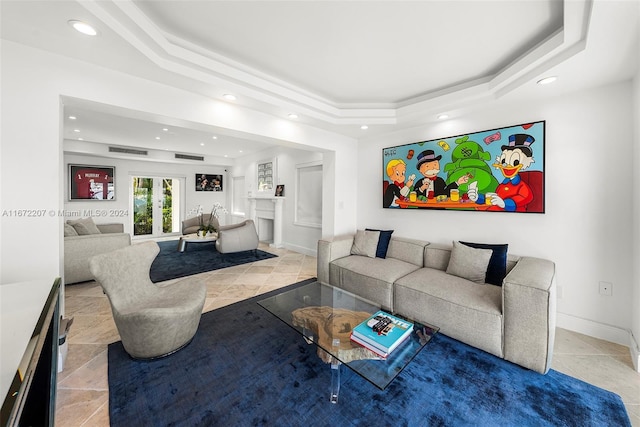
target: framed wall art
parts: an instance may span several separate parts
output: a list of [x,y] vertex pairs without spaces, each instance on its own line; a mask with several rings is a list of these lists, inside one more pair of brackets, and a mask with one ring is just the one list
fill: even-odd
[[219,174],[196,174],[195,181],[196,182],[195,189],[197,191],[215,191],[219,192],[223,191],[223,175]]
[[382,177],[383,181],[383,208],[422,209],[545,213],[545,121],[536,122],[407,144],[383,149]]
[[115,200],[115,167],[107,166],[77,165],[69,164],[69,200],[73,201],[100,200]]
[[258,162],[257,167],[257,187],[259,192],[267,191],[271,192],[274,187],[274,183],[276,179],[275,174],[275,159],[273,160],[265,160]]

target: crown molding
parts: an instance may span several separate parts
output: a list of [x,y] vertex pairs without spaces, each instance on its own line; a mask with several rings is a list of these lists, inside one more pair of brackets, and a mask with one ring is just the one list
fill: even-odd
[[385,125],[411,122],[438,112],[457,109],[499,98],[516,89],[581,51],[585,48],[593,2],[589,0],[564,1],[564,20],[562,28],[495,74],[471,81],[459,83],[433,92],[422,94],[399,102],[384,104],[355,103],[351,104],[337,103],[251,67],[164,32],[141,11],[132,0],[90,0],[79,3],[160,68],[217,88],[220,93],[230,92],[261,105],[284,111],[293,111],[310,118],[334,125],[349,125],[365,123],[372,125]]

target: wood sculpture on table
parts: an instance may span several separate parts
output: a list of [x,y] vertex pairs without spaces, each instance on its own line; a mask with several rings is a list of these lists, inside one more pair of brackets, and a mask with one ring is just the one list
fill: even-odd
[[344,309],[322,306],[320,307],[308,307],[297,309],[292,312],[292,321],[293,325],[305,328],[311,331],[318,344],[317,355],[326,363],[330,363],[334,360],[332,356],[321,348],[333,348],[334,339],[339,339],[338,359],[345,364],[355,360],[372,359],[381,359],[375,353],[351,341],[350,335],[353,328],[370,317],[371,313],[360,312]]

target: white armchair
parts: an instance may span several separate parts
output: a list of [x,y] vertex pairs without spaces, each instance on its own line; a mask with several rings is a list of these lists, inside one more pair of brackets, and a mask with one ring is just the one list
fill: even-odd
[[251,220],[246,220],[243,222],[225,226],[220,226],[218,229],[218,237],[216,243],[217,250],[221,253],[227,253],[238,252],[257,249],[259,242],[257,233],[254,222]]

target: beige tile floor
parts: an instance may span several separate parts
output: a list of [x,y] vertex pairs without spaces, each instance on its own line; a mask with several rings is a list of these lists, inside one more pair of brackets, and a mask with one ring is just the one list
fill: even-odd
[[[75,318],[68,339],[68,354],[63,372],[59,373],[56,415],[56,425],[63,427],[87,426],[98,427],[109,426],[107,366],[107,344],[120,340],[110,312],[109,303],[98,285],[94,281],[66,287],[66,316]],[[554,369],[619,394],[624,401],[633,426],[640,427],[640,374],[634,372],[628,348],[558,328],[556,338],[553,365]],[[316,277],[316,258],[285,250],[274,250],[262,244],[260,249],[280,255],[275,258],[192,276],[185,280],[205,280],[208,289],[204,312],[211,310],[312,277]]]

